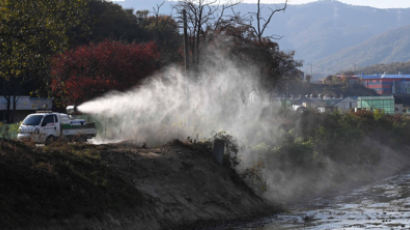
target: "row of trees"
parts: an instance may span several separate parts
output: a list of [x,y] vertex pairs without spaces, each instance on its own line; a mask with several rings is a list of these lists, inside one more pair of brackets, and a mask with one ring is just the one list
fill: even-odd
[[[296,69],[300,64],[293,60],[293,54],[280,51],[276,42],[272,41],[272,37],[265,37],[264,32],[275,14],[286,9],[287,2],[279,9],[264,9],[258,0],[256,14],[240,15],[234,10],[239,1],[234,1],[221,3],[216,0],[181,0],[176,5],[178,17],[165,16],[160,14],[161,5],[156,6],[151,14],[147,11],[124,10],[119,5],[101,0],[39,0],[35,1],[27,0],[16,1],[12,0],[0,0],[0,82],[1,94],[8,98],[7,107],[12,108],[16,101],[10,101],[15,96],[26,94],[53,97],[60,106],[70,103],[79,103],[113,90],[125,90],[136,84],[140,84],[143,79],[162,67],[171,63],[182,63],[184,54],[184,39],[180,33],[185,25],[186,33],[185,55],[191,71],[195,72],[201,61],[201,54],[209,44],[218,43],[219,36],[228,36],[233,38],[234,44],[229,53],[240,60],[257,63],[261,66],[261,75],[269,89],[277,88],[282,89],[288,88],[282,79],[297,79],[301,73]],[[261,18],[262,10],[268,10],[268,18]],[[7,116],[12,121],[13,114],[11,110]]]
[[[170,16],[151,16],[146,12],[137,12],[135,15],[133,10],[123,10],[119,5],[101,0],[18,0],[0,0],[0,95],[5,97],[7,106],[6,117],[7,122],[13,122],[14,113],[13,109],[18,101],[20,95],[30,95],[57,98],[56,102],[74,102],[79,100],[54,89],[62,90],[63,86],[55,86],[56,78],[61,80],[63,76],[50,74],[54,72],[58,74],[60,66],[53,59],[59,60],[60,55],[71,55],[79,47],[90,46],[87,50],[97,47],[97,43],[104,42],[108,44],[105,40],[118,41],[130,46],[132,51],[146,52],[145,45],[139,46],[135,44],[153,42],[157,45],[150,44],[146,46],[162,54],[158,57],[156,53],[154,62],[158,62],[155,68],[181,58],[178,52],[180,45],[180,37],[177,24]],[[111,47],[118,48],[118,44],[113,42]],[[92,61],[83,59],[83,64]],[[81,78],[85,73],[76,77]],[[99,82],[95,77],[94,82]],[[91,79],[96,75],[90,75]],[[148,54],[147,58],[153,57]],[[60,97],[65,100],[58,100]],[[123,62],[127,60],[117,60]],[[146,71],[148,75],[151,71]],[[53,68],[52,63],[56,64]]]
[[52,61],[52,71],[51,88],[54,95],[61,99],[63,104],[73,103],[77,104],[84,101],[103,94],[111,90],[126,90],[135,85],[139,84],[145,77],[150,75],[157,69],[160,62],[160,55],[155,43],[138,44],[134,43],[130,44],[125,44],[121,42],[107,40],[97,44],[93,43],[89,45],[82,46],[64,53],[55,57]]
[[13,96],[34,92],[44,89],[43,84],[47,82],[44,76],[47,76],[49,65],[49,60],[55,53],[63,51],[68,45],[68,38],[66,35],[69,31],[80,30],[82,20],[84,16],[82,9],[85,3],[83,0],[75,1],[68,0],[54,1],[42,0],[38,1],[24,0],[19,1],[9,0],[0,0],[0,85],[1,91],[7,102],[8,113],[10,113],[10,107],[17,103],[18,98]]

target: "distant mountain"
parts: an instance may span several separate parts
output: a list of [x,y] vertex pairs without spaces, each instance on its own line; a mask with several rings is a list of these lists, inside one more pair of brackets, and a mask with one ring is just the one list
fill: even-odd
[[[389,31],[374,37],[351,48],[343,50],[318,62],[318,66],[322,69],[323,72],[346,70],[356,68],[360,68],[378,63],[386,63],[410,61],[410,25]],[[395,71],[392,69],[387,68],[383,72],[390,71]],[[387,67],[387,65],[383,66]]]
[[[356,74],[362,74],[360,73],[367,74],[384,74],[382,73],[391,74],[399,74],[397,73],[406,74],[410,74],[410,61],[408,62],[395,62],[387,64],[378,64],[359,68],[352,72]],[[344,73],[349,73],[353,70],[345,70]]]
[[[307,4],[299,5],[290,5],[285,12],[278,13],[272,20],[271,24],[267,30],[265,35],[270,35],[275,34],[284,37],[278,41],[282,49],[287,50],[296,50],[296,59],[303,60],[305,64],[312,63],[314,73],[325,72],[317,62],[321,62],[328,57],[357,45],[373,37],[394,29],[410,24],[410,9],[378,9],[369,7],[349,5],[332,0],[323,0]],[[116,2],[127,8],[133,8],[137,10],[145,9],[152,10],[153,6],[162,2],[162,0],[127,0],[120,2]],[[239,4],[236,8],[236,12],[240,12],[244,15],[256,11],[256,4]],[[161,13],[166,14],[177,13],[173,9],[174,1],[167,1],[165,5],[161,8]],[[332,63],[331,68],[326,68],[326,73],[332,73],[338,69]],[[274,5],[264,5],[263,16],[267,13],[266,9],[278,7]],[[346,65],[351,65],[352,63],[345,62]]]

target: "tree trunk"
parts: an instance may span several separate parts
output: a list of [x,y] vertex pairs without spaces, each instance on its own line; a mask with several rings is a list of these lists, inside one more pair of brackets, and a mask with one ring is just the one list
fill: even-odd
[[199,49],[200,43],[200,38],[202,22],[203,7],[200,7],[199,11],[199,15],[197,25],[197,32],[195,40],[196,38],[195,51],[196,49],[195,56],[196,54],[195,58],[196,66],[197,68],[199,64],[199,59],[200,53]]
[[189,45],[188,36],[187,27],[188,29],[187,20],[186,11],[184,8],[183,12],[183,16],[184,30],[184,40],[185,58],[185,65],[186,73],[189,69]]
[[11,96],[4,96],[4,97],[6,100],[6,110],[5,115],[7,124],[8,123],[10,123],[10,119],[11,103]]
[[12,102],[13,106],[11,116],[10,122],[13,123],[15,122],[16,112],[16,108],[17,102],[18,100],[16,95],[13,95],[12,100],[13,98]]

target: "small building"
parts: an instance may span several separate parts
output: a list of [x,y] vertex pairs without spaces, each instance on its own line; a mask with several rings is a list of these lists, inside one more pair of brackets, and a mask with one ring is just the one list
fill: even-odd
[[338,110],[342,112],[348,112],[352,111],[357,107],[357,103],[358,99],[357,97],[346,97],[339,101],[336,101],[335,105],[334,103],[334,107]]
[[[22,120],[29,114],[39,110],[51,110],[52,108],[52,99],[50,98],[42,98],[26,96],[16,96],[16,105],[14,117],[14,121],[20,121]],[[6,116],[7,112],[7,101],[5,97],[4,96],[0,96],[0,122],[8,120]],[[12,97],[10,102],[10,111],[14,110],[13,105],[14,98]]]
[[363,97],[358,97],[357,104],[357,108],[360,109],[369,110],[371,111],[380,110],[387,114],[394,114],[395,112],[395,100],[393,96],[365,96]]

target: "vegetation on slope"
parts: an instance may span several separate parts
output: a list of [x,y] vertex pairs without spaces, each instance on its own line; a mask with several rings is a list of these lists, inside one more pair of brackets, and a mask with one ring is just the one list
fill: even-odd
[[0,138],[9,139],[16,139],[18,131],[18,130],[20,123],[9,124],[5,124],[0,122]]
[[321,114],[311,111],[300,114],[285,111],[283,115],[286,121],[281,128],[281,140],[270,143],[260,143],[249,150],[258,155],[258,160],[245,173],[251,183],[257,183],[253,187],[269,198],[290,201],[341,189],[346,188],[350,185],[374,180],[392,174],[406,166],[409,158],[408,151],[410,146],[408,140],[410,136],[410,119],[406,117],[386,115],[379,112],[372,113],[367,111],[346,114],[334,113]]
[[400,74],[398,73],[405,74],[409,74],[410,72],[410,62],[392,62],[394,63],[384,64],[378,64],[365,67],[359,69],[353,72],[356,74],[385,74]]
[[358,67],[362,67],[374,64],[381,63],[401,62],[410,60],[409,49],[410,51],[410,26],[407,26],[389,31],[365,41],[353,47],[341,51],[322,59],[318,64],[325,73],[347,70],[353,70]]

